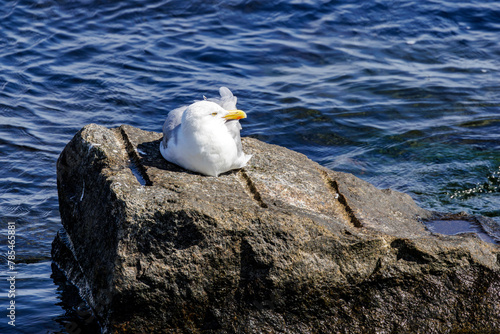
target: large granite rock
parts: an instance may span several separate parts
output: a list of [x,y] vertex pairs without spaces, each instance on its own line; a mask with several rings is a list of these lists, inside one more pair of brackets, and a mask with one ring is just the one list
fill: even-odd
[[[497,332],[500,327],[500,247],[482,241],[473,235],[446,236],[430,233],[421,221],[437,215],[417,206],[408,195],[386,189],[380,190],[352,175],[328,170],[296,152],[249,138],[243,138],[244,151],[254,155],[248,167],[216,177],[207,177],[186,171],[161,159],[158,148],[161,134],[126,126],[110,129],[93,124],[83,128],[64,149],[57,164],[60,209],[64,231],[58,234],[53,245],[53,260],[79,289],[107,333],[430,333]],[[439,219],[477,219],[465,215],[461,217],[440,215]]]

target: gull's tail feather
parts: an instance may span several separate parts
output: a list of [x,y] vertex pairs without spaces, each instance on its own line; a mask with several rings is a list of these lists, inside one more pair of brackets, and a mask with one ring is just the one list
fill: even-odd
[[245,154],[243,154],[239,156],[234,163],[232,169],[236,169],[245,167],[250,159],[251,159],[253,155]]
[[208,99],[208,100],[216,103],[226,110],[234,110],[236,109],[237,97],[233,95],[231,91],[226,87],[220,87],[219,91],[220,95],[220,98],[212,98]]

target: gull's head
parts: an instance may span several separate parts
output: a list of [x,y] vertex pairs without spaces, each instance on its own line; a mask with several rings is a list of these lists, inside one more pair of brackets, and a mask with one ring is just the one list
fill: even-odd
[[183,115],[182,123],[196,125],[194,126],[209,125],[224,124],[226,121],[235,120],[246,118],[246,113],[241,110],[226,110],[224,109],[216,103],[209,101],[200,101],[192,104],[187,108]]

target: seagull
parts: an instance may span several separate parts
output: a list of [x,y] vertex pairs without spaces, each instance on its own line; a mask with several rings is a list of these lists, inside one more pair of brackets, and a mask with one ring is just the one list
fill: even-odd
[[160,144],[160,152],[166,160],[189,170],[209,176],[215,176],[233,169],[238,169],[244,167],[252,156],[244,153],[242,149],[240,134],[241,126],[238,120],[246,118],[246,112],[236,109],[236,98],[227,87],[221,87],[219,91],[222,98],[212,99],[204,99],[193,104],[175,109],[170,112],[163,126],[163,139]]

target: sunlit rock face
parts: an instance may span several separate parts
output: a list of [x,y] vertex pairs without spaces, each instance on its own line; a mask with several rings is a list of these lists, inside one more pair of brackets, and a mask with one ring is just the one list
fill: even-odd
[[253,156],[247,166],[212,178],[187,171],[165,161],[157,148],[163,135],[127,126],[112,129],[90,124],[77,133],[61,154],[57,166],[60,209],[64,229],[53,243],[53,260],[77,287],[98,318],[106,333],[388,333],[488,332],[500,328],[500,250],[497,244],[484,242],[473,234],[447,236],[430,232],[422,221],[456,219],[451,215],[433,213],[418,207],[408,195],[390,190],[381,190],[351,175],[326,169],[298,153],[250,138],[242,138],[243,150]]

